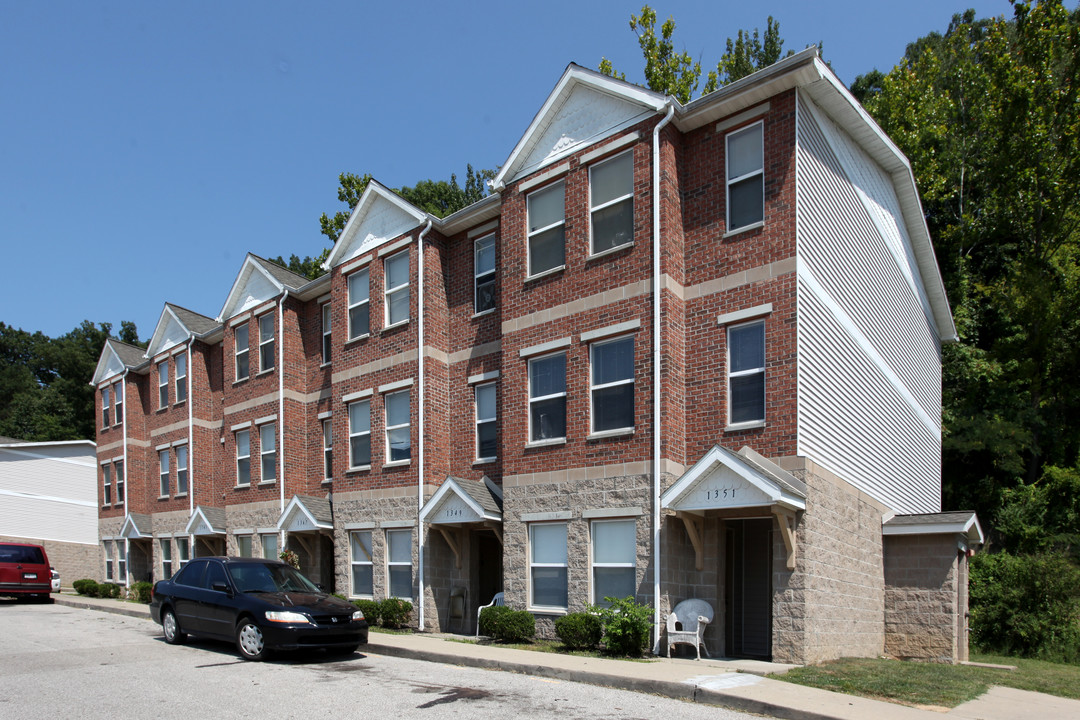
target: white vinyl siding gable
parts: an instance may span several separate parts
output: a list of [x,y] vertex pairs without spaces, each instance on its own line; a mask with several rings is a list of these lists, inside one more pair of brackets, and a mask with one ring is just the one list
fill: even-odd
[[797,206],[798,283],[797,287],[798,419],[797,453],[810,457],[896,511],[904,513],[937,512],[940,508],[940,360],[938,339],[910,254],[909,243],[891,177],[800,93],[798,107]]

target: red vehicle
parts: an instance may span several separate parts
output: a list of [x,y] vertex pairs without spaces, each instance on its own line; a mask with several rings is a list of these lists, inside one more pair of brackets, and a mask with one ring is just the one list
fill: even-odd
[[32,544],[0,542],[0,596],[13,596],[19,599],[31,598],[46,602],[50,601],[51,583],[51,568],[43,546]]

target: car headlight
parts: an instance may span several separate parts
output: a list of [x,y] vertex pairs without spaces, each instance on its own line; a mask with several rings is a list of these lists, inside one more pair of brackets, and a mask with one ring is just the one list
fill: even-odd
[[268,621],[275,622],[297,624],[310,624],[310,619],[306,616],[300,613],[291,611],[266,611],[265,616]]
[[364,615],[362,611],[356,610],[352,615],[351,620],[354,622],[364,620]]

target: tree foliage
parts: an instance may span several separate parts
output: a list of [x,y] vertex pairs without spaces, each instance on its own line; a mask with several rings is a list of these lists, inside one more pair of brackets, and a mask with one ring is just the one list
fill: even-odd
[[[645,62],[644,70],[645,84],[653,91],[673,96],[685,105],[692,100],[701,80],[702,68],[700,60],[696,60],[685,50],[676,52],[673,37],[676,26],[674,19],[670,16],[660,27],[658,36],[656,27],[657,13],[648,5],[643,5],[640,15],[631,15],[629,26],[636,34]],[[784,41],[780,36],[779,22],[769,15],[764,36],[755,28],[752,34],[739,28],[735,40],[729,37],[726,42],[726,49],[715,69],[708,72],[702,91],[704,95],[781,60]],[[600,62],[599,72],[625,81],[625,74],[617,71],[605,56]]]
[[[105,340],[111,337],[111,323],[95,324],[87,320],[62,337],[52,339],[39,332],[32,333],[0,323],[0,435],[28,442],[35,442],[91,439],[95,438],[95,390],[89,383],[95,370]],[[134,323],[125,320],[121,325],[121,341],[139,343]]]

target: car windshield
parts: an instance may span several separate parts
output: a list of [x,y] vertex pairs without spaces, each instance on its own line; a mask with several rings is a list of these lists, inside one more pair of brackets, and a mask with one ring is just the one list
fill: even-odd
[[317,587],[298,571],[287,565],[280,565],[257,563],[234,564],[230,563],[228,569],[236,587],[241,593],[264,592],[319,592]]

